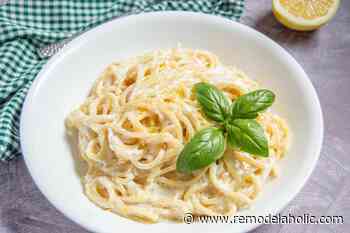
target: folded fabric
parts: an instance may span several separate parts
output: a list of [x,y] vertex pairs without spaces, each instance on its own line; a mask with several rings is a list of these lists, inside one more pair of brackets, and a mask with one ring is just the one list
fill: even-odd
[[191,11],[223,16],[235,21],[241,17],[244,7],[244,0],[191,0],[187,1],[165,0],[116,0],[102,1],[96,0],[92,1],[82,0],[31,0],[25,1],[13,0],[0,6],[0,160],[5,161],[11,160],[21,154],[19,140],[19,121],[22,104],[33,80],[47,60],[39,57],[37,53],[38,49],[51,44],[73,36],[77,33],[88,29],[114,18],[127,13],[174,10]]

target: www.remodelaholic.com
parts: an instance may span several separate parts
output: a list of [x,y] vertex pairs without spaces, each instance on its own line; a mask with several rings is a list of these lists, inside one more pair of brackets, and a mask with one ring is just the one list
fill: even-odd
[[203,223],[206,224],[218,223],[231,224],[239,223],[244,224],[343,224],[344,220],[343,216],[316,216],[308,214],[298,215],[291,215],[293,214],[283,215],[279,214],[275,215],[270,214],[265,216],[242,216],[238,215],[234,216],[204,216],[206,215],[200,216],[194,215],[190,213],[186,213],[183,219],[184,223],[189,224]]

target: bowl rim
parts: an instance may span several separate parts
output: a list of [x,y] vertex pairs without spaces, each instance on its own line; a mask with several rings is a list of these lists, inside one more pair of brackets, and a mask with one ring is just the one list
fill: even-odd
[[[319,99],[316,91],[312,83],[301,65],[295,60],[293,56],[277,43],[262,33],[242,23],[236,22],[223,17],[198,12],[178,11],[162,11],[158,12],[150,12],[124,15],[101,24],[88,30],[74,38],[58,52],[50,58],[46,64],[42,68],[33,82],[28,92],[23,105],[20,118],[20,143],[24,160],[27,168],[34,182],[38,188],[44,195],[49,202],[65,216],[84,228],[96,232],[100,232],[101,228],[91,225],[88,220],[75,215],[66,210],[65,205],[56,200],[48,192],[45,186],[40,183],[40,179],[34,171],[35,164],[32,163],[28,154],[28,145],[25,140],[26,136],[31,134],[27,129],[27,121],[31,106],[34,102],[36,93],[41,83],[46,80],[46,76],[50,73],[51,68],[68,54],[70,50],[74,48],[96,34],[101,33],[103,29],[118,23],[122,23],[131,19],[149,17],[165,17],[169,16],[206,18],[211,21],[221,24],[229,24],[233,27],[239,27],[253,34],[268,43],[283,54],[289,62],[293,63],[293,66],[297,67],[304,77],[303,80],[306,88],[315,104],[314,109],[316,111],[315,115],[319,129],[320,134],[314,146],[316,149],[312,160],[308,165],[308,173],[299,181],[298,186],[288,197],[286,201],[277,208],[273,209],[271,214],[274,215],[278,213],[289,204],[304,186],[315,168],[320,155],[324,134],[324,124],[322,111]],[[259,227],[261,223],[247,224],[247,227],[240,232],[247,232]]]

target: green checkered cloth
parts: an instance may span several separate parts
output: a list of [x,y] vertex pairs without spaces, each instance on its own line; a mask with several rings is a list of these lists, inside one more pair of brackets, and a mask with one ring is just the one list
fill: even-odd
[[19,140],[19,121],[22,104],[33,80],[47,60],[38,56],[38,49],[73,36],[76,33],[81,32],[111,19],[130,12],[143,12],[173,10],[192,11],[223,16],[235,21],[241,17],[244,7],[244,0],[190,0],[186,1],[166,0],[111,0],[105,1],[91,0],[14,0],[0,6],[0,160],[5,162],[21,155]]

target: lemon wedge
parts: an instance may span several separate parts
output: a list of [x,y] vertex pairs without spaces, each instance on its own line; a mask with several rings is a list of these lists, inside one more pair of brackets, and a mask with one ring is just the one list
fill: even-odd
[[340,0],[273,0],[273,12],[278,21],[287,27],[291,29],[302,31],[307,31],[314,30],[320,27],[329,21],[335,14],[340,4]]

